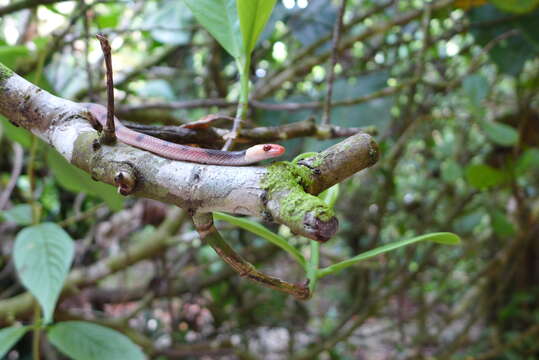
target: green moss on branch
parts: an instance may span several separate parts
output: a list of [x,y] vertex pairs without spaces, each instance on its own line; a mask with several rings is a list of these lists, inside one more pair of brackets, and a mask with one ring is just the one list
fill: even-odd
[[287,224],[302,224],[306,214],[309,213],[321,221],[330,221],[335,215],[333,210],[329,208],[321,199],[305,192],[305,188],[309,187],[313,181],[313,177],[309,168],[289,162],[277,162],[268,167],[267,172],[261,183],[261,187],[268,192],[268,197],[272,199],[278,199],[279,205],[280,218]]

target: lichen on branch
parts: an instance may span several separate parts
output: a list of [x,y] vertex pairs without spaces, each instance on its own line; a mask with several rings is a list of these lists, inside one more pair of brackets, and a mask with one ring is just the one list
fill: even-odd
[[336,232],[338,224],[334,211],[325,204],[322,200],[315,196],[305,192],[314,180],[312,172],[308,167],[289,162],[278,162],[269,166],[261,181],[261,186],[267,193],[267,206],[272,212],[277,222],[284,223],[297,233],[319,241],[327,241]]

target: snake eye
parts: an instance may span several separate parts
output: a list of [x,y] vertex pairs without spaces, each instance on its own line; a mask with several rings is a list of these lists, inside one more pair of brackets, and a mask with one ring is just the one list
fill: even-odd
[[272,148],[272,146],[268,144],[267,144],[263,146],[263,150],[266,152],[270,151]]

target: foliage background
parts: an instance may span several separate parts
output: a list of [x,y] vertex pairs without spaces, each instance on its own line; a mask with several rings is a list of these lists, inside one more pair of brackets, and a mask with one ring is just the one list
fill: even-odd
[[[0,303],[24,291],[16,276],[11,255],[15,236],[22,226],[32,223],[32,209],[39,209],[41,219],[60,224],[76,241],[74,266],[80,270],[157,239],[164,218],[176,216],[177,228],[166,236],[166,251],[154,252],[61,300],[56,317],[64,320],[87,319],[123,332],[154,358],[206,358],[463,359],[535,359],[539,354],[539,288],[539,188],[539,14],[536,1],[506,2],[394,0],[389,1],[347,0],[333,91],[332,124],[344,127],[374,127],[383,153],[378,164],[342,183],[336,207],[341,226],[338,235],[322,247],[321,262],[326,265],[389,242],[430,232],[452,231],[464,239],[458,248],[427,244],[399,249],[322,280],[313,299],[303,303],[238,278],[196,235],[186,215],[149,200],[119,197],[113,188],[93,182],[69,166],[44,144],[33,144],[28,134],[2,119],[0,146],[0,247]],[[39,6],[32,0],[16,12],[5,1],[0,3],[0,62],[60,97],[105,103],[101,52],[94,33],[107,33],[112,41],[117,94],[122,119],[149,124],[181,124],[218,111],[233,114],[234,107],[213,105],[236,100],[240,92],[234,61],[196,21],[182,1],[68,1]],[[328,84],[327,72],[334,28],[340,3],[324,0],[279,1],[255,51],[251,68],[252,92],[251,125],[274,126],[315,118],[319,124]],[[290,280],[301,281],[301,271],[289,256],[249,233],[220,222],[228,241],[265,271]],[[288,160],[305,151],[318,151],[340,140],[311,137],[286,140]],[[307,254],[309,242],[290,233],[285,227],[269,226]],[[28,333],[9,356],[29,357],[31,337]],[[44,357],[52,359],[61,356],[44,340]],[[200,99],[209,99],[193,107],[184,104]],[[167,103],[171,106],[148,107],[154,103]],[[37,176],[28,177],[30,167]]]

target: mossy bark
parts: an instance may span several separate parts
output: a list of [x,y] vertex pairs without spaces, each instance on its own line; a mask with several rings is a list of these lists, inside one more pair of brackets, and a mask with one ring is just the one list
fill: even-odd
[[336,232],[338,223],[334,211],[316,196],[306,193],[305,189],[311,185],[314,179],[311,170],[307,167],[288,162],[277,162],[267,168],[267,174],[262,178],[261,187],[267,191],[268,206],[276,221],[286,224],[296,233],[321,241],[327,241]]

